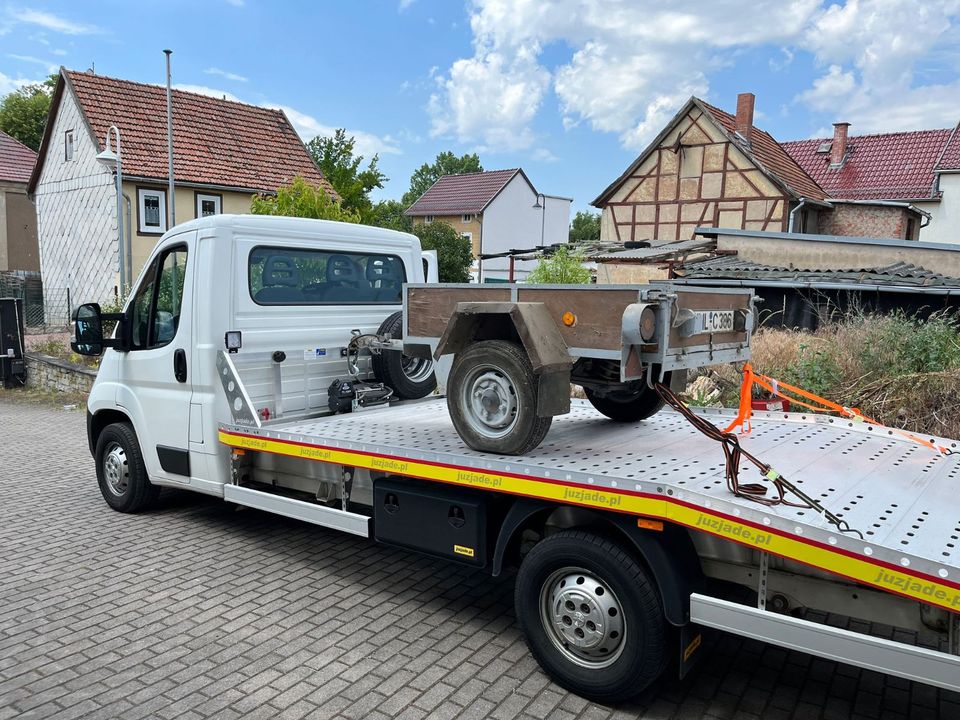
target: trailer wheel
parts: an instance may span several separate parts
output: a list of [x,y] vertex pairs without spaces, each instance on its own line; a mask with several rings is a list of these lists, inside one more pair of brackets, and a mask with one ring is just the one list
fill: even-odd
[[135,513],[147,509],[154,504],[159,494],[160,488],[151,484],[148,478],[139,444],[132,426],[127,423],[113,423],[103,429],[98,439],[96,450],[97,473],[100,490],[108,505],[115,510],[126,513]]
[[[604,395],[598,394],[596,390],[589,388],[584,388],[586,397],[593,407],[607,417],[617,422],[634,422],[648,418],[660,411],[664,406],[664,402],[657,392],[642,381],[637,381],[632,389],[617,390],[608,392]],[[669,372],[665,378],[665,385],[670,385]]]
[[467,445],[475,450],[506,455],[525,454],[540,444],[546,435],[552,422],[552,417],[538,417],[536,392],[537,380],[527,355],[519,345],[501,340],[487,340],[473,344],[455,357],[448,381],[447,403],[450,415],[457,432]]
[[[396,395],[402,399],[420,399],[432,393],[437,385],[432,359],[426,358],[416,358],[405,355],[398,351],[384,351],[371,357],[373,371],[376,378],[395,391]],[[398,311],[386,318],[378,329],[377,334],[388,334],[395,339],[402,339],[402,313]]]
[[637,695],[658,678],[666,664],[666,621],[654,583],[634,557],[614,542],[587,532],[567,530],[551,535],[533,547],[520,566],[515,587],[516,615],[532,654],[546,672],[560,685],[586,698],[604,703],[618,702]]

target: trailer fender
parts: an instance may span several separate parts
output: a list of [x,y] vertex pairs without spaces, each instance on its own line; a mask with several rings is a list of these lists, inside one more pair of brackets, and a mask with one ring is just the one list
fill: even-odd
[[[633,516],[585,511],[591,515],[593,520],[612,528],[616,535],[630,542],[652,573],[662,600],[665,617],[670,624],[679,627],[689,623],[689,600],[691,593],[702,591],[704,580],[698,557],[688,534],[684,529],[665,523],[662,530],[647,530],[639,528]],[[491,572],[494,577],[501,573],[507,552],[522,528],[533,525],[533,519],[544,520],[557,509],[558,505],[521,497],[511,507],[501,524],[494,551]]]
[[514,341],[519,340],[530,361],[538,382],[537,403],[537,415],[543,417],[565,414],[570,411],[569,384],[573,361],[561,336],[556,323],[543,303],[529,302],[459,302],[447,325],[434,354],[435,360],[446,354],[457,354],[474,341],[496,339]]

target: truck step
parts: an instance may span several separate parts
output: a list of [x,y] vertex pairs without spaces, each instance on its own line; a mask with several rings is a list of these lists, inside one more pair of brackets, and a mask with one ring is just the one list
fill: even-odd
[[225,485],[224,490],[224,499],[234,503],[322,526],[365,537],[370,537],[370,517],[363,515],[339,510],[236,485]]

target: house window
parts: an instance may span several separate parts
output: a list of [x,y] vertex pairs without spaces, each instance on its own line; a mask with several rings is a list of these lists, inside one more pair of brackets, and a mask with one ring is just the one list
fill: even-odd
[[166,231],[166,192],[161,190],[138,188],[138,205],[139,233],[144,234],[161,234]]
[[478,248],[474,248],[472,239],[473,235],[471,232],[464,232],[460,233],[461,237],[466,239],[470,243],[471,251],[474,255],[478,254]]
[[74,156],[74,137],[73,130],[66,130],[64,136],[64,161],[71,161]]
[[906,227],[905,240],[914,240],[915,222],[913,218],[907,218]]
[[474,214],[464,214],[463,213],[461,222],[463,223],[467,223],[471,222],[474,218]]
[[424,222],[427,224],[431,223],[435,220],[433,215],[427,215],[425,216],[424,217]]
[[222,196],[218,194],[210,194],[196,193],[196,217],[200,218],[222,213]]

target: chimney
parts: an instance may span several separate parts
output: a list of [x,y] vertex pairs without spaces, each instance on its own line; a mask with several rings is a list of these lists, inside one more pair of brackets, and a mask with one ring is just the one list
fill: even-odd
[[755,96],[753,93],[740,93],[737,97],[736,122],[736,131],[746,142],[749,145],[751,141],[751,132],[753,127],[753,123]]
[[831,167],[838,168],[843,164],[847,149],[847,140],[848,130],[850,123],[845,122],[833,123],[834,131],[834,135],[831,147],[831,156],[830,161]]

